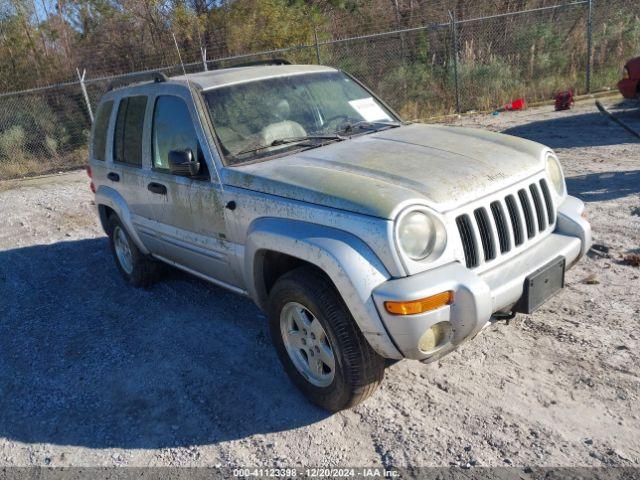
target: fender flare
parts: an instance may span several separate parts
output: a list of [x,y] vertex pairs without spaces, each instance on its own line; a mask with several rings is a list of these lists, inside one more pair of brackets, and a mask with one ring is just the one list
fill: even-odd
[[591,246],[592,240],[591,226],[588,221],[581,216],[585,209],[585,204],[580,199],[571,196],[567,196],[563,203],[558,207],[557,232],[562,234],[579,238],[582,244],[580,254],[576,260],[576,262],[585,255]]
[[[123,197],[115,190],[107,186],[100,185],[97,190],[95,196],[95,202],[97,207],[102,205],[107,206],[113,210],[117,215],[126,228],[128,233],[138,248],[143,254],[147,255],[150,253],[141,240],[135,228],[131,217],[131,213]],[[106,232],[106,219],[103,219],[101,214],[101,221]]]
[[245,249],[244,276],[249,294],[264,311],[266,304],[266,296],[260,289],[261,281],[257,276],[260,272],[261,266],[258,260],[262,251],[272,251],[282,253],[310,263],[322,270],[331,279],[363,334],[373,349],[383,357],[398,359],[404,358],[391,339],[379,315],[372,296],[373,290],[391,277],[380,260],[364,242],[350,233],[332,228],[299,221],[274,218],[261,218],[252,223],[247,233]]

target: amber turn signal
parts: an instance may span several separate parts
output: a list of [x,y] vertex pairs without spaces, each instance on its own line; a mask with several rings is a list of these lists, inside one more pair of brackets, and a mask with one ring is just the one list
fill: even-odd
[[425,298],[417,300],[400,302],[390,301],[385,302],[385,307],[388,312],[395,315],[411,315],[418,314],[437,309],[453,303],[454,299],[454,291],[447,291]]

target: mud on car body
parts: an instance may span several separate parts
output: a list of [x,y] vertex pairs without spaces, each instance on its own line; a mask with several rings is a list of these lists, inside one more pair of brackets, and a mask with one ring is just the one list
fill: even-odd
[[309,399],[332,412],[355,405],[371,394],[383,379],[385,359],[436,360],[474,336],[494,320],[534,309],[563,287],[564,272],[584,255],[590,243],[590,227],[583,217],[583,202],[567,195],[561,164],[549,148],[526,140],[480,130],[407,123],[355,79],[338,70],[324,66],[268,65],[226,69],[170,78],[155,74],[112,89],[103,97],[95,119],[90,164],[98,211],[121,274],[131,285],[147,286],[158,277],[159,263],[169,264],[250,298],[267,313],[272,340],[287,374]]

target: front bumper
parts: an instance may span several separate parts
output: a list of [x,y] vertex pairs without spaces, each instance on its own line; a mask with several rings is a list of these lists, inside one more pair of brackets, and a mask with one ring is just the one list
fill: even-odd
[[[585,205],[576,198],[568,197],[559,208],[556,230],[550,235],[513,258],[479,274],[456,262],[408,277],[390,280],[377,287],[373,293],[374,301],[387,330],[397,347],[406,358],[428,361],[434,361],[453,350],[464,341],[472,338],[487,325],[494,313],[508,311],[519,301],[523,294],[525,278],[542,266],[562,256],[565,260],[567,269],[574,265],[587,251],[591,242],[590,224],[581,217]],[[454,292],[454,303],[422,314],[402,316],[389,314],[384,307],[385,301],[409,301],[427,297],[449,290]],[[431,326],[447,320],[452,326],[452,333],[448,342],[428,354],[421,351],[418,346],[419,339]]]

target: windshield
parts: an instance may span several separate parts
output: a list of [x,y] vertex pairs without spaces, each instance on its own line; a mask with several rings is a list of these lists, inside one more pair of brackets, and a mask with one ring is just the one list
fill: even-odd
[[399,122],[396,117],[359,84],[341,72],[324,72],[273,78],[221,87],[204,93],[204,97],[212,118],[213,124],[227,164],[232,165],[272,155],[297,148],[310,148],[323,145],[329,142],[343,140],[345,135],[370,132],[389,127],[390,123]]

